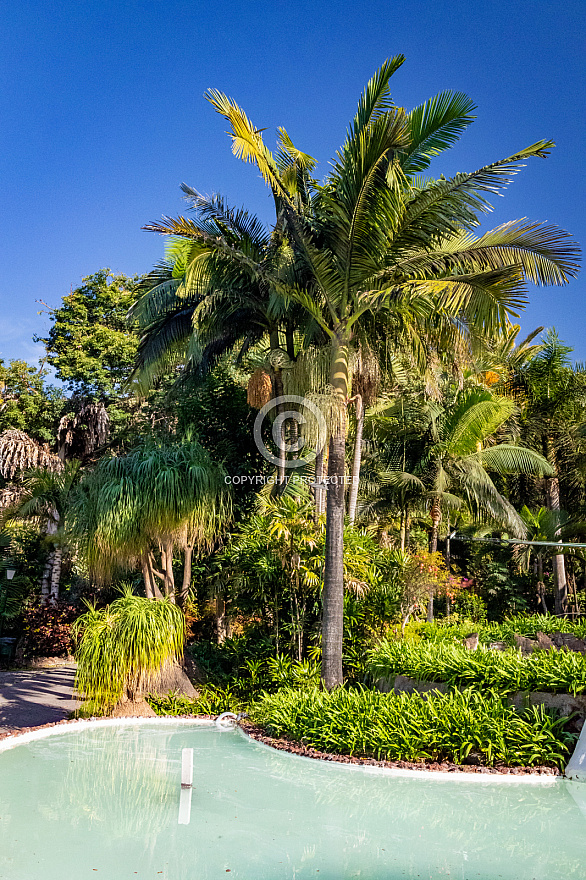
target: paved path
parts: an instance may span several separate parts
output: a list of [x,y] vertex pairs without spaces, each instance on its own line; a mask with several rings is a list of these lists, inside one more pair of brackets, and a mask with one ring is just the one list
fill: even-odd
[[72,697],[75,669],[73,663],[46,669],[22,671],[0,671],[0,734],[17,728],[32,727],[63,720],[75,709],[77,702]]

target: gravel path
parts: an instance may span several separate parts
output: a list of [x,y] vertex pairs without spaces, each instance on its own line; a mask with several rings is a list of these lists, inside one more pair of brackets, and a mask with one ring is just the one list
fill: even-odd
[[75,673],[75,665],[71,663],[63,663],[65,665],[36,670],[0,671],[0,734],[21,728],[38,726],[64,720],[76,707],[77,701],[73,699],[73,688]]

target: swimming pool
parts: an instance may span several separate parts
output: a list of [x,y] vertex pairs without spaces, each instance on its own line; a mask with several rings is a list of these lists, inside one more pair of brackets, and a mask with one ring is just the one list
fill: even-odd
[[[165,721],[63,727],[48,737],[17,742],[0,753],[0,877],[4,880],[135,880],[203,880],[228,876],[250,880],[293,878],[393,880],[397,878],[457,878],[461,880],[553,880],[586,877],[586,784],[548,777],[524,778],[419,774],[403,775],[367,768],[316,761],[268,749],[233,729],[219,730],[215,725]],[[179,824],[181,749],[194,749],[194,777],[189,824]]]

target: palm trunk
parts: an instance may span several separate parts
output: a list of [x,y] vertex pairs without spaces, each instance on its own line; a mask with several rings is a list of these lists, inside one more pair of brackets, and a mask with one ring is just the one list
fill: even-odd
[[52,548],[49,552],[43,571],[41,582],[41,595],[44,600],[48,599],[50,595],[51,574],[53,563],[54,551]]
[[162,549],[162,556],[164,579],[164,588],[165,596],[169,598],[172,602],[175,602],[175,588],[173,566],[173,542],[169,540],[164,542]]
[[[568,591],[565,567],[565,559],[563,554],[558,554],[553,557],[553,565],[555,584],[556,589],[555,594],[555,616],[565,616],[567,609]],[[547,486],[547,504],[548,508],[554,511],[560,511],[559,479],[556,477],[548,479]],[[555,451],[552,444],[548,439],[546,446],[548,454],[547,458],[552,467],[557,471]]]
[[355,518],[358,494],[360,469],[361,463],[362,440],[364,424],[364,408],[361,394],[356,395],[356,433],[349,495],[348,512],[349,522],[353,523]]
[[344,515],[345,511],[344,494],[346,427],[345,410],[348,391],[348,347],[339,336],[333,362],[331,383],[339,398],[342,415],[339,425],[329,442],[328,485],[326,511],[326,535],[322,627],[322,680],[325,687],[331,689],[343,683],[342,659],[344,592],[343,552]]
[[315,511],[314,518],[316,522],[321,514],[323,514],[325,506],[324,501],[325,491],[322,484],[323,478],[324,459],[323,448],[317,452],[315,462],[315,479],[314,502],[314,509]]
[[58,600],[59,591],[60,577],[62,565],[62,547],[57,546],[54,551],[51,574],[50,587],[50,599],[54,601]]
[[[156,569],[154,563],[154,556],[150,550],[146,556],[147,560],[149,582],[152,587],[154,598],[158,599],[162,599],[163,595],[157,583],[156,578],[157,578],[164,583],[165,577],[164,572],[161,572]],[[163,552],[161,549],[161,557],[163,560]]]
[[[281,426],[277,455],[278,462],[277,467],[277,485],[280,489],[284,486],[286,470],[285,464],[286,458],[284,436],[284,426]],[[280,398],[284,396],[284,389],[281,369],[278,367],[273,367],[273,392],[275,398]],[[269,334],[270,346],[272,352],[280,347],[279,340],[279,335],[278,331],[273,331]],[[277,414],[281,413],[283,408],[280,402],[276,407]]]
[[[439,526],[441,519],[441,509],[439,499],[435,498],[430,511],[432,522],[432,528],[429,543],[429,552],[433,553],[437,552]],[[427,622],[433,622],[434,618],[434,588],[432,583],[429,588],[427,611]]]
[[146,598],[150,599],[154,599],[154,587],[153,582],[154,578],[151,572],[147,553],[143,553],[141,559],[141,564],[143,575],[145,594]]

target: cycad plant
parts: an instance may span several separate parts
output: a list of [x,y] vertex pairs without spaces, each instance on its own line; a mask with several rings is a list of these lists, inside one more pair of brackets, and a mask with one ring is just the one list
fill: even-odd
[[451,317],[456,330],[470,326],[489,334],[524,306],[526,280],[541,284],[565,284],[576,271],[577,249],[566,233],[554,227],[523,221],[509,222],[477,238],[473,232],[480,214],[491,209],[485,197],[500,192],[527,158],[546,155],[553,142],[545,140],[474,172],[437,181],[420,177],[437,155],[452,145],[472,121],[473,102],[461,93],[444,92],[409,113],[392,103],[389,80],[405,59],[398,56],[384,63],[365,89],[345,141],[333,160],[331,171],[322,184],[309,180],[309,204],[301,209],[285,184],[275,157],[265,145],[261,132],[231,98],[212,90],[206,97],[230,125],[233,153],[245,161],[255,163],[278,203],[281,227],[291,246],[295,266],[302,269],[291,279],[235,246],[222,234],[208,235],[185,218],[167,219],[146,228],[194,243],[194,265],[198,264],[202,245],[248,272],[283,297],[301,306],[330,343],[330,377],[332,398],[339,411],[338,423],[329,443],[325,585],[323,597],[323,679],[328,688],[342,683],[344,486],[347,413],[351,384],[349,366],[354,337],[361,320],[399,307],[416,315]]
[[[127,589],[122,596],[102,611],[92,607],[75,622],[74,629],[77,639],[76,658],[78,665],[76,676],[76,691],[99,713],[106,713],[121,703],[131,703],[130,714],[141,713],[141,699],[164,666],[182,660],[185,631],[185,619],[180,609],[167,598],[156,603],[134,595]],[[126,710],[119,709],[121,715]]]

